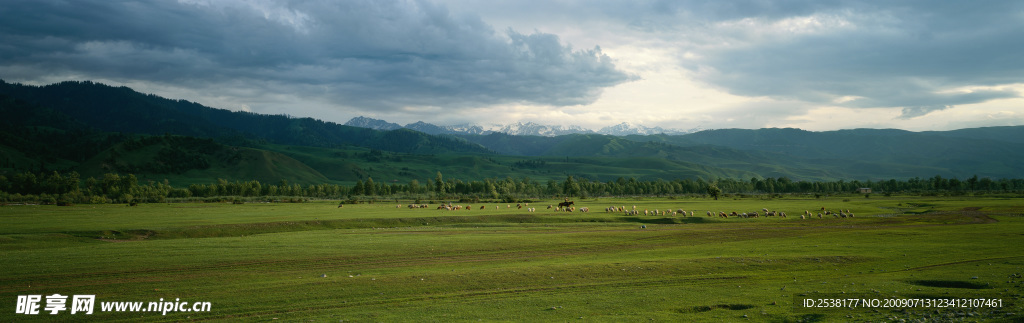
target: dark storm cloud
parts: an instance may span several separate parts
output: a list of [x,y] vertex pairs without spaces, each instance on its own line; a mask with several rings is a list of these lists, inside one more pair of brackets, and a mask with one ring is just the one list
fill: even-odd
[[792,99],[821,104],[837,103],[842,106],[867,108],[880,107],[903,107],[903,118],[911,118],[953,106],[1021,96],[1016,91],[979,88],[973,91],[957,91],[966,87],[987,87],[1019,83],[1024,72],[1024,20],[1024,3],[1012,1],[963,2],[959,1],[834,2],[822,1],[754,1],[705,4],[701,2],[673,3],[670,12],[697,20],[682,25],[658,20],[648,21],[645,26],[651,30],[702,31],[711,33],[713,37],[693,36],[697,41],[689,48],[701,56],[683,63],[703,80],[734,94]]
[[604,88],[635,78],[617,69],[611,59],[597,48],[578,51],[561,43],[557,36],[541,33],[524,34],[511,30],[496,31],[477,17],[452,15],[445,7],[422,1],[115,1],[30,1],[7,1],[0,13],[0,72],[0,78],[28,80],[67,75],[127,81],[144,81],[198,89],[236,86],[258,88],[270,92],[325,99],[345,105],[390,110],[404,105],[458,107],[507,103],[571,105],[592,103]]

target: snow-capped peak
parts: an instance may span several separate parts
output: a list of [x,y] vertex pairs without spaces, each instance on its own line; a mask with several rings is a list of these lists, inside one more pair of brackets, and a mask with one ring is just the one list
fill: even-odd
[[351,119],[344,124],[347,126],[351,126],[355,127],[368,128],[378,130],[394,130],[403,128],[401,125],[393,123],[387,122],[383,120],[376,119],[359,116]]
[[414,130],[429,134],[461,134],[484,135],[495,133],[502,133],[510,135],[529,136],[557,136],[571,134],[602,134],[618,136],[633,135],[670,134],[682,134],[690,132],[676,129],[666,129],[659,127],[647,127],[640,125],[635,125],[625,122],[615,125],[602,128],[597,131],[587,129],[577,125],[562,126],[558,125],[545,125],[533,122],[518,122],[510,124],[495,124],[483,126],[469,124],[440,126],[420,121],[402,126],[382,120],[364,117],[357,117],[348,121],[345,125],[382,130],[393,130],[403,128]]

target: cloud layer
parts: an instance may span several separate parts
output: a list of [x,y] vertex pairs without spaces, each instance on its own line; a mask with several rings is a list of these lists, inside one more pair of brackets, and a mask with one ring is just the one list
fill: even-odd
[[637,22],[654,33],[681,32],[680,50],[697,54],[680,61],[701,80],[737,95],[755,97],[761,96],[826,105],[859,108],[902,108],[904,118],[912,118],[953,106],[985,102],[996,99],[1020,97],[1020,93],[1006,89],[986,89],[981,87],[1018,83],[1024,72],[1024,48],[1019,40],[1024,38],[1024,6],[1020,2],[998,1],[980,3],[916,1],[881,2],[820,1],[740,1],[723,5],[704,2],[676,2],[671,12],[681,23],[661,21],[646,24]]
[[245,88],[248,93],[284,93],[300,97],[311,97],[342,106],[381,111],[388,111],[413,106],[460,108],[512,103],[558,106],[588,104],[596,100],[603,89],[636,78],[616,68],[614,61],[597,48],[577,50],[561,42],[557,35],[541,33],[524,34],[510,29],[498,31],[474,15],[452,15],[446,7],[423,1],[131,1],[8,1],[0,13],[0,35],[5,41],[0,47],[0,78],[30,79],[79,75],[125,82],[151,82],[198,90],[229,87]]
[[[138,0],[6,0],[0,14],[0,79],[38,84],[69,79],[92,79],[220,107],[322,118],[340,123],[360,114],[400,122],[537,122],[549,124],[577,124],[598,128],[623,121],[677,129],[793,126],[820,129],[863,126],[929,130],[966,126],[1020,124],[1023,119],[1018,112],[1024,90],[1024,2],[793,0],[640,0],[483,1],[463,0]],[[995,121],[987,115],[1011,116]]]

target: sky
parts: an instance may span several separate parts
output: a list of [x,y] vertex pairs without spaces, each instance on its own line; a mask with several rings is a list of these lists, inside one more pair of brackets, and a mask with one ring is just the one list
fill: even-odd
[[682,0],[650,1],[398,0],[250,0],[5,0],[0,16],[0,79],[38,86],[68,80],[88,80],[230,110],[313,118],[341,123],[359,115],[404,124],[422,121],[441,125],[530,123],[597,128],[623,123],[680,130],[790,127],[816,131],[861,128],[892,128],[916,131],[1024,125],[1024,1],[864,1]]

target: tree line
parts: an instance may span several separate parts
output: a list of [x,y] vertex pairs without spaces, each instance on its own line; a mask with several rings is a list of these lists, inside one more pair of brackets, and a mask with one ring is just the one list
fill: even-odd
[[213,183],[173,187],[167,181],[142,183],[132,174],[107,173],[100,178],[83,178],[76,172],[52,172],[46,173],[23,172],[10,175],[0,175],[0,203],[39,203],[46,204],[164,202],[170,199],[231,197],[249,198],[272,197],[291,197],[320,199],[363,200],[400,198],[407,199],[485,199],[515,201],[524,199],[548,197],[574,197],[578,198],[603,197],[699,195],[717,198],[723,194],[831,194],[856,193],[862,188],[868,188],[877,194],[936,194],[961,195],[994,192],[1024,193],[1024,179],[995,179],[974,177],[963,179],[936,177],[878,181],[792,181],[785,177],[775,178],[753,178],[746,180],[724,178],[711,181],[700,179],[653,180],[643,181],[632,178],[603,182],[569,176],[563,181],[549,180],[540,183],[527,177],[521,178],[489,179],[464,181],[460,179],[446,178],[439,171],[433,180],[422,182],[413,179],[407,183],[390,183],[376,182],[371,178],[357,181],[354,185],[326,184],[300,184],[283,181],[271,184],[257,181],[231,181],[220,179]]

